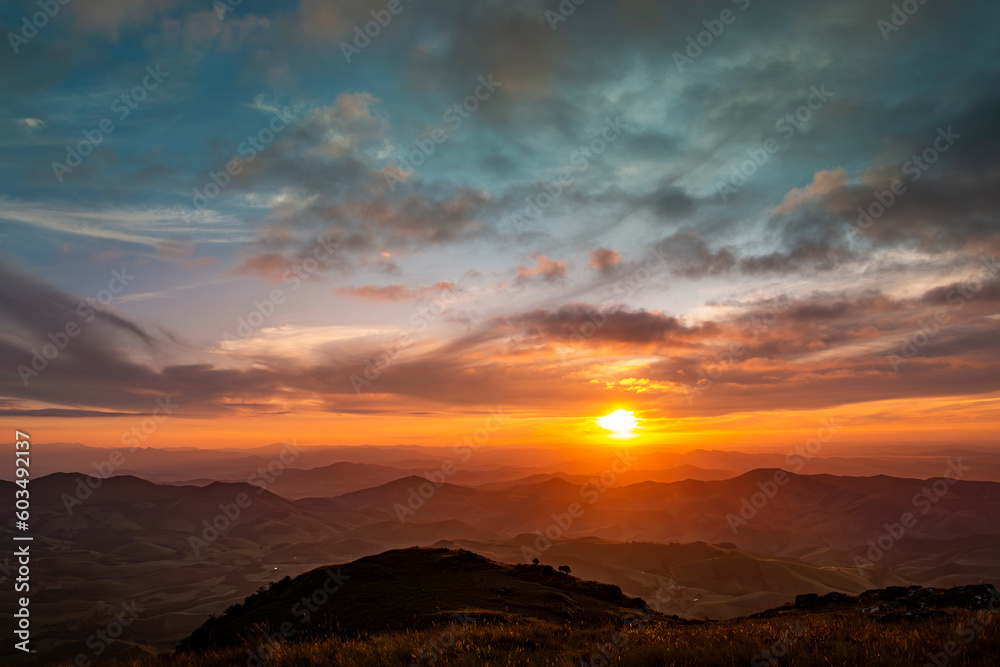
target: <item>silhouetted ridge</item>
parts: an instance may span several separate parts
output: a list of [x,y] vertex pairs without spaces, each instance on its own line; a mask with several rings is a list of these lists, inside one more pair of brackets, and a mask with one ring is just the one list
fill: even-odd
[[221,617],[212,618],[179,644],[178,651],[194,651],[248,644],[279,631],[289,639],[303,639],[332,634],[346,636],[390,630],[423,628],[451,622],[455,613],[484,622],[527,619],[588,624],[619,620],[627,614],[649,610],[642,599],[624,595],[618,586],[578,579],[546,565],[506,565],[468,551],[417,547],[390,551],[342,565],[316,569],[293,579],[286,578],[228,608]]
[[978,584],[961,586],[945,589],[916,586],[893,586],[882,589],[869,589],[855,597],[836,592],[820,595],[813,593],[797,595],[793,603],[752,615],[751,618],[777,616],[803,612],[830,611],[851,611],[872,615],[876,621],[886,622],[895,620],[927,618],[941,614],[945,609],[994,610],[1000,607],[1000,595],[992,584]]

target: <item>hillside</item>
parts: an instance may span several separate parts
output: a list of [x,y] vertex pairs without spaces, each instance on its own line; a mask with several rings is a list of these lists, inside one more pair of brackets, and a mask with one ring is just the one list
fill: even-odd
[[[734,535],[725,518],[775,472],[764,470],[721,481],[649,482],[597,491],[556,477],[494,490],[445,483],[401,522],[393,511],[394,503],[407,503],[411,490],[428,483],[422,477],[408,477],[336,497],[293,501],[244,482],[175,487],[123,475],[96,483],[94,478],[60,472],[32,482],[32,527],[40,548],[32,562],[42,582],[32,595],[35,635],[52,651],[84,651],[87,636],[113,619],[119,602],[134,600],[146,610],[129,628],[129,642],[158,651],[171,648],[207,619],[272,581],[394,549],[416,546],[462,548],[508,564],[529,563],[535,549],[543,565],[571,565],[574,575],[617,585],[628,595],[649,598],[665,581],[676,589],[668,610],[685,618],[722,619],[748,615],[791,601],[797,593],[858,593],[869,588],[915,584],[944,587],[980,582],[1000,584],[1000,533],[993,518],[1000,510],[1000,483],[962,481],[950,486],[916,525],[869,566],[856,567],[853,560],[906,511],[914,511],[913,496],[932,481],[878,477],[843,478],[824,475],[789,475],[789,482]],[[0,511],[0,535],[11,536],[14,516],[11,507]],[[230,522],[225,515],[243,494],[252,501]],[[565,515],[574,502],[585,509],[569,526]],[[0,600],[0,613],[13,613],[14,599]],[[0,492],[13,497],[13,483],[0,481]],[[220,533],[206,532],[206,522],[221,526]],[[97,486],[89,495],[80,492],[81,484]],[[66,497],[82,499],[67,509]]]
[[310,665],[325,667],[415,665],[463,666],[482,665],[615,665],[634,667],[673,665],[828,665],[855,664],[885,667],[916,664],[993,666],[1000,651],[1000,623],[996,623],[1000,596],[992,585],[973,585],[944,590],[908,586],[866,591],[855,597],[837,593],[797,595],[795,602],[748,617],[719,622],[685,622],[652,610],[661,604],[625,597],[613,586],[578,579],[542,566],[505,566],[468,552],[442,549],[405,549],[311,572],[275,583],[201,626],[173,655],[120,657],[116,667],[210,667],[244,662],[279,667]]
[[[798,592],[822,593],[837,592],[857,594],[872,586],[856,569],[812,566],[797,560],[750,552],[729,543],[710,544],[703,542],[668,544],[645,542],[625,543],[597,538],[579,538],[556,542],[540,556],[541,563],[553,565],[568,564],[577,576],[617,584],[628,594],[652,600],[663,588],[671,594],[660,610],[687,618],[719,619],[743,616],[790,601]],[[536,535],[523,535],[508,541],[483,542],[466,540],[442,541],[434,546],[466,549],[505,563],[525,562],[523,547],[534,547]]]
[[501,564],[465,550],[411,548],[382,553],[339,566],[321,568],[279,582],[227,610],[221,617],[209,620],[180,645],[183,650],[201,650],[233,645],[254,634],[270,635],[289,622],[297,637],[310,637],[333,631],[342,637],[390,630],[419,629],[447,622],[455,614],[467,614],[478,621],[494,622],[532,619],[558,623],[593,624],[617,620],[648,608],[642,599],[625,596],[617,586],[581,580],[547,566]]

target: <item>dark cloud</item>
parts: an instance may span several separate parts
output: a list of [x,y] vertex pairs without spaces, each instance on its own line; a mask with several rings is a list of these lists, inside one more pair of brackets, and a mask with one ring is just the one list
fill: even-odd
[[644,202],[656,216],[662,220],[668,220],[682,218],[693,212],[696,204],[695,200],[682,189],[673,184],[665,184],[646,197]]
[[736,256],[731,248],[725,247],[712,251],[703,237],[695,231],[688,230],[677,232],[657,243],[654,247],[655,253],[664,258],[671,272],[675,274],[690,277],[721,274],[730,272],[736,264]]
[[922,301],[929,304],[955,306],[971,301],[977,303],[986,303],[1000,301],[1000,278],[984,275],[991,272],[985,266],[983,270],[972,273],[967,279],[954,283],[933,288],[923,294]]
[[656,311],[638,310],[629,310],[621,306],[602,309],[583,303],[571,303],[552,310],[541,309],[514,316],[508,316],[497,319],[495,325],[512,329],[528,337],[540,337],[550,339],[554,342],[572,342],[593,339],[597,343],[604,341],[644,344],[651,343],[667,344],[714,336],[720,329],[712,322],[691,326],[685,325],[682,320]]
[[275,279],[300,270],[305,262],[318,262],[312,271],[348,270],[362,266],[373,266],[397,274],[395,262],[389,257],[394,253],[473,238],[486,234],[486,226],[476,217],[486,201],[480,192],[464,190],[447,199],[433,200],[415,194],[380,201],[364,200],[345,200],[335,203],[314,203],[289,213],[267,227],[245,253],[236,272]]
[[109,411],[83,410],[48,408],[50,409],[0,409],[0,416],[11,417],[43,418],[48,417],[69,418],[104,417],[140,417],[159,416],[160,413],[115,412]]

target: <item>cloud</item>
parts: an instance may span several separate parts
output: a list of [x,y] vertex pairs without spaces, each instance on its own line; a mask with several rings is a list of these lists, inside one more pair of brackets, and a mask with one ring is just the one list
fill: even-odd
[[551,284],[563,281],[567,272],[567,263],[563,261],[554,260],[540,254],[535,254],[530,257],[537,263],[534,267],[528,267],[523,265],[519,265],[517,271],[517,278],[519,282],[528,282],[539,279]]
[[107,0],[99,3],[73,3],[73,9],[77,16],[76,28],[81,32],[101,34],[117,43],[119,30],[123,25],[144,23],[149,20],[157,13],[173,3],[160,3],[153,0]]
[[680,344],[684,341],[715,337],[719,332],[719,327],[710,322],[689,326],[679,319],[657,311],[629,310],[622,306],[600,308],[584,303],[572,303],[553,309],[540,309],[521,314],[497,318],[493,325],[514,330],[530,338],[544,338],[556,344],[564,344],[581,340],[588,341],[592,339],[595,344],[608,341],[619,343],[645,344],[649,343]]
[[317,236],[336,240],[337,249],[318,261],[318,271],[338,270],[346,272],[365,266],[372,266],[388,273],[399,273],[392,255],[402,251],[475,238],[485,233],[485,225],[475,217],[485,200],[481,193],[465,190],[449,198],[434,200],[415,194],[388,200],[344,200],[337,203],[312,203],[297,209],[277,212],[277,220],[264,228],[256,241],[246,249],[236,272],[275,279],[297,269],[317,253]]
[[[219,5],[207,5],[203,11],[194,11],[181,16],[165,17],[158,24],[158,30],[147,34],[146,45],[150,52],[169,53],[173,56],[171,69],[195,68],[205,57],[213,52],[234,52],[246,49],[261,48],[274,36],[271,28],[275,27],[271,18],[247,13],[247,6],[236,8],[220,1]],[[218,14],[222,8],[227,8],[223,15]]]
[[815,174],[812,183],[802,188],[794,188],[787,194],[782,202],[773,212],[777,215],[786,215],[794,212],[804,203],[812,199],[826,197],[835,191],[847,185],[847,173],[842,167],[837,169],[820,171]]
[[351,287],[337,288],[336,293],[357,298],[363,300],[377,302],[398,302],[413,301],[444,292],[459,292],[464,290],[453,282],[441,281],[433,285],[411,288],[401,284],[380,286],[366,285]]
[[705,239],[695,230],[678,231],[654,245],[654,252],[665,259],[669,268],[674,274],[690,277],[697,277],[707,275],[717,275],[731,271],[736,266],[736,258],[733,250],[725,246],[715,251],[710,249]]
[[[171,317],[177,335],[106,310],[27,389],[11,371],[72,316],[78,300],[25,273],[4,275],[3,390],[30,410],[49,404],[84,412],[147,413],[150,392],[172,393],[206,416],[270,410],[378,410],[427,402],[460,405],[496,400],[538,403],[606,402],[627,386],[642,387],[648,404],[680,415],[828,405],[855,400],[988,391],[996,376],[996,280],[989,279],[954,311],[970,256],[1000,252],[1000,142],[995,121],[1000,111],[992,36],[976,29],[996,24],[997,3],[958,3],[945,22],[912,21],[887,45],[872,35],[886,7],[858,1],[802,9],[788,2],[754,4],[681,73],[672,58],[710,17],[696,4],[647,0],[584,4],[553,31],[545,14],[555,4],[442,2],[403,11],[348,65],[339,47],[386,6],[384,0],[303,1],[290,8],[238,6],[220,21],[210,4],[117,1],[70,5],[30,44],[31,58],[0,60],[13,112],[3,139],[7,182],[32,200],[0,198],[0,218],[21,227],[4,240],[3,252],[28,252],[56,285],[80,284],[114,267],[78,264],[85,258],[160,257],[147,292],[120,298],[146,302],[211,282],[180,279],[184,268],[206,269],[205,243],[218,243],[219,281],[230,271],[272,279],[328,280],[335,274],[341,296],[373,303],[416,301],[445,291],[442,272],[476,267],[478,284],[551,285],[540,302],[532,289],[493,289],[491,303],[459,304],[398,354],[365,395],[355,395],[348,378],[383,352],[384,333],[361,328],[344,339],[326,323],[265,331],[222,351],[177,341],[203,338],[205,321]],[[50,164],[141,77],[142,68],[167,54],[178,63],[177,78],[142,105],[65,184],[53,181]],[[810,88],[827,81],[835,94],[727,202],[715,196],[715,183],[777,131],[776,122],[803,105]],[[280,109],[296,118],[201,213],[174,204],[235,156],[240,140]],[[661,261],[671,293],[637,295],[644,307],[578,302],[630,268],[639,248]],[[397,160],[491,74],[503,86],[405,179]],[[889,375],[886,357],[942,308],[951,318],[897,376]],[[903,166],[950,125],[962,137],[915,181]],[[857,219],[897,178],[907,190],[862,233]],[[552,196],[528,227],[531,246],[507,234],[504,219]],[[693,406],[676,393],[694,386],[701,372],[736,356]],[[629,128],[602,152],[581,153],[618,114]],[[578,290],[556,290],[583,256],[594,272]],[[897,50],[906,67],[868,67],[887,46]],[[31,303],[19,301],[14,287],[60,316],[44,318]],[[365,305],[349,304],[347,318],[368,318]],[[107,41],[127,32],[128,48],[109,49]],[[209,51],[223,51],[210,67],[196,67]],[[565,345],[576,345],[580,354],[559,356]],[[962,53],[962,68],[941,66]],[[321,236],[335,244],[317,255]]]
[[386,175],[394,169],[390,162],[393,149],[387,134],[390,126],[380,109],[381,101],[368,92],[339,93],[334,103],[308,111],[271,146],[259,153],[229,188],[248,192],[263,187],[296,193],[293,200],[276,201],[260,230],[257,241],[246,249],[236,272],[273,277],[293,269],[311,250],[312,239],[321,234],[339,237],[341,244],[336,261],[320,263],[319,272],[335,269],[346,272],[369,266],[391,273],[399,273],[394,256],[405,251],[429,249],[436,245],[466,241],[486,237],[490,231],[480,216],[490,202],[485,193],[475,188],[443,186],[416,190],[397,186],[394,193],[387,186]]
[[10,408],[12,409],[0,409],[0,416],[9,417],[44,418],[48,417],[67,418],[87,418],[128,417],[133,418],[137,417],[160,416],[160,413],[120,412],[97,410],[85,410],[50,408],[39,409]]
[[561,37],[552,30],[540,7],[510,6],[499,3],[489,4],[449,3],[443,11],[433,12],[429,17],[440,28],[450,25],[461,25],[461,29],[455,30],[443,49],[417,49],[412,63],[413,75],[419,81],[440,83],[443,76],[451,86],[466,85],[480,75],[492,74],[503,84],[503,94],[528,95],[543,95],[546,91],[545,85],[558,67],[565,50]]
[[[24,201],[0,195],[0,219],[11,221],[55,232],[157,247],[164,243],[172,243],[177,236],[195,236],[199,241],[216,243],[227,242],[244,242],[250,239],[248,235],[227,225],[229,217],[210,211],[195,211],[181,206],[159,207],[144,206],[140,207],[119,206],[104,208],[88,208],[75,203],[53,200],[46,202]],[[199,225],[192,225],[191,221],[197,221]]]
[[[1000,321],[992,317],[989,303],[967,302],[959,309],[954,302],[948,309],[930,309],[924,298],[894,299],[875,291],[848,297],[817,293],[799,299],[745,304],[715,322],[719,334],[686,351],[681,347],[642,368],[630,367],[629,376],[647,380],[636,385],[649,395],[691,393],[695,400],[671,408],[678,414],[724,414],[739,404],[740,409],[771,410],[776,404],[786,409],[812,409],[898,398],[976,395],[1000,390],[1000,380],[989,378],[989,369],[996,369],[996,355],[1000,347]],[[897,375],[890,359],[903,357],[901,374]],[[902,346],[912,341],[920,342],[904,353]],[[940,385],[933,380],[939,373]]]
[[[401,332],[361,327],[272,327],[213,349],[198,350],[163,331],[143,327],[109,311],[100,312],[26,388],[14,369],[31,361],[32,349],[48,343],[47,333],[63,330],[81,299],[57,290],[17,269],[0,268],[0,306],[7,328],[0,342],[0,391],[8,398],[3,407],[26,415],[33,410],[69,410],[81,417],[107,413],[149,413],[151,398],[170,395],[187,416],[222,416],[294,411],[397,410],[415,402],[452,406],[504,404],[542,408],[606,402],[621,392],[636,393],[654,409],[678,415],[713,415],[774,408],[809,409],[893,398],[976,395],[1000,390],[1000,320],[995,317],[993,286],[983,287],[961,307],[940,304],[940,288],[904,300],[873,292],[845,296],[817,293],[793,299],[731,303],[712,320],[692,321],[660,311],[577,303],[492,317],[472,331],[432,339],[410,333],[401,345]],[[949,318],[894,375],[888,357],[945,308]],[[356,394],[349,378],[364,372],[368,361],[386,355],[391,352],[371,386]],[[563,355],[561,349],[579,347],[580,354]],[[697,400],[689,403],[684,394],[698,390]],[[711,372],[710,392],[702,381]]]
[[[927,257],[953,251],[969,255],[1000,250],[1000,195],[1000,174],[993,168],[984,168],[984,154],[1000,150],[1000,136],[985,119],[1000,112],[1000,98],[991,93],[971,103],[965,111],[944,124],[923,124],[907,133],[896,152],[901,156],[897,161],[883,160],[849,175],[843,168],[816,172],[810,185],[789,191],[774,212],[773,227],[780,229],[784,248],[775,255],[776,262],[764,257],[746,259],[747,269],[770,270],[783,263],[794,270],[810,264],[827,270],[846,262],[873,258],[883,251],[909,250]],[[922,160],[924,154],[935,158],[932,162]]]
[[165,240],[160,243],[157,248],[157,256],[163,259],[178,261],[186,261],[195,250],[195,245],[189,241],[181,240]]
[[621,255],[616,251],[604,248],[599,248],[589,252],[589,259],[588,263],[591,268],[605,273],[610,271],[621,264]]
[[353,36],[354,27],[358,26],[363,30],[366,23],[374,20],[371,12],[386,11],[386,2],[379,0],[342,0],[333,4],[322,0],[300,0],[297,10],[295,32],[308,38],[326,42],[335,48],[343,37]]
[[926,291],[921,298],[924,303],[935,305],[942,305],[957,306],[960,302],[964,306],[967,302],[984,303],[1000,301],[1000,277],[986,278],[980,273],[971,275],[967,279],[950,284],[936,287]]
[[28,133],[33,133],[46,127],[45,122],[40,119],[28,117],[24,118],[16,119],[16,122],[22,126]]

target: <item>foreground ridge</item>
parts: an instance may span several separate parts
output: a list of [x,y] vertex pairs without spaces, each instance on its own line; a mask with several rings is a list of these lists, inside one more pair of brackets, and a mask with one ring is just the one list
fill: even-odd
[[817,665],[996,665],[1000,650],[1000,623],[996,623],[1000,596],[992,584],[965,585],[947,589],[898,586],[868,590],[854,597],[837,592],[798,595],[794,602],[747,617],[719,621],[687,620],[658,613],[642,599],[625,595],[617,586],[579,579],[548,565],[506,565],[465,550],[414,548],[394,550],[277,581],[205,623],[181,643],[174,655],[126,655],[111,663],[119,667],[208,667],[218,665],[246,665],[250,667],[417,665],[639,665]]

